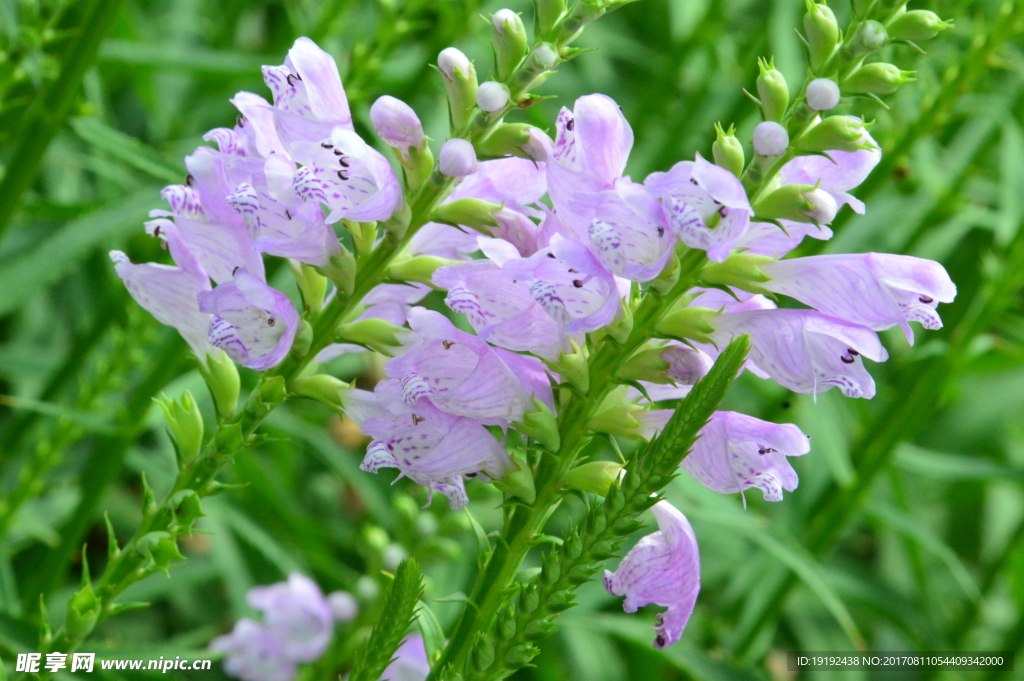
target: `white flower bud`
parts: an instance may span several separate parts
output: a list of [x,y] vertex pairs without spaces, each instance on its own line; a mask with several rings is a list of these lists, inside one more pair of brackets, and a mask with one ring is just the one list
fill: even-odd
[[813,206],[812,210],[804,211],[804,214],[816,221],[820,225],[824,225],[828,224],[835,218],[838,208],[836,201],[829,193],[820,188],[816,188],[804,193],[804,198]]
[[414,110],[405,103],[393,97],[385,95],[377,99],[370,109],[370,118],[377,133],[388,146],[400,149],[404,156],[408,156],[409,147],[421,148],[425,141],[422,126]]
[[392,543],[382,552],[382,562],[385,567],[390,570],[396,570],[401,562],[407,557],[407,553],[401,545]]
[[547,69],[553,68],[558,61],[559,55],[551,45],[544,43],[533,49],[533,54],[538,64]]
[[777,156],[784,153],[789,144],[789,137],[787,131],[781,124],[771,121],[766,121],[757,125],[753,134],[753,145],[756,153],[761,156]]
[[329,594],[326,598],[334,620],[340,623],[345,623],[353,621],[359,613],[359,606],[357,600],[350,593],[343,591],[337,591]]
[[838,105],[840,97],[840,90],[838,85],[833,80],[826,78],[819,78],[814,80],[807,86],[806,93],[806,98],[807,104],[812,110],[821,111],[826,111],[831,109]]
[[517,13],[509,9],[502,9],[495,12],[492,18],[493,26],[498,35],[504,35],[506,24],[510,25],[514,30],[521,31],[525,30],[522,20]]
[[450,81],[454,79],[454,71],[457,69],[464,74],[468,74],[471,67],[470,63],[466,55],[456,48],[450,47],[441,51],[438,57],[438,67]]
[[477,103],[481,110],[488,112],[494,112],[502,110],[507,104],[510,96],[508,89],[504,84],[494,81],[487,81],[479,85],[476,93]]
[[439,169],[445,176],[458,178],[473,173],[477,167],[477,159],[474,147],[469,141],[459,138],[454,138],[445,142],[440,149],[439,158]]

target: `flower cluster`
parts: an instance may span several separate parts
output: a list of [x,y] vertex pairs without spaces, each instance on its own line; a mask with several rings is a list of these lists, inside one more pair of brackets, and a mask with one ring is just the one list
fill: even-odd
[[246,618],[239,620],[230,634],[218,637],[210,645],[211,650],[225,653],[224,669],[227,674],[245,681],[291,681],[295,678],[298,664],[315,661],[323,655],[331,641],[335,621],[345,623],[352,621],[358,613],[358,606],[353,596],[343,591],[333,592],[325,598],[320,589],[312,580],[298,573],[292,573],[286,582],[251,589],[247,596],[249,605],[263,613],[263,623]]
[[[899,326],[913,343],[912,321],[932,330],[941,326],[936,305],[953,300],[957,289],[939,264],[916,257],[870,253],[784,258],[806,238],[830,239],[830,223],[844,204],[861,213],[865,206],[850,194],[880,160],[881,152],[858,118],[820,115],[838,103],[839,89],[832,80],[815,81],[806,93],[807,121],[793,129],[779,123],[789,97],[777,71],[763,62],[758,87],[767,120],[755,130],[753,168],[764,182],[746,182],[742,145],[720,128],[712,162],[699,155],[637,181],[624,174],[634,140],[620,106],[603,94],[586,95],[558,113],[552,138],[539,129],[502,123],[482,142],[455,136],[440,147],[434,182],[453,189],[417,230],[388,234],[399,243],[387,282],[378,282],[315,360],[369,347],[392,355],[373,391],[345,389],[336,400],[372,439],[361,466],[368,473],[389,467],[460,508],[468,502],[466,479],[506,480],[528,471],[508,451],[533,441],[558,456],[559,385],[587,396],[590,432],[650,440],[673,413],[661,402],[681,398],[710,369],[723,346],[738,335],[750,335],[749,371],[793,391],[813,395],[836,387],[846,396],[871,398],[876,387],[863,362],[888,359],[876,332]],[[293,259],[332,278],[338,296],[351,294],[356,262],[330,226],[342,221],[363,254],[384,238],[376,230],[407,206],[401,183],[387,160],[356,134],[335,62],[308,39],[297,40],[284,65],[263,69],[274,103],[244,92],[233,100],[241,113],[235,127],[208,133],[220,150],[203,146],[185,160],[190,174],[185,184],[163,190],[171,211],[153,211],[148,231],[165,242],[176,265],[136,264],[114,252],[117,271],[141,306],[180,331],[201,359],[222,351],[245,367],[264,371],[284,361],[305,322],[286,296],[267,285],[261,253]],[[793,424],[774,424],[734,412],[716,412],[682,465],[698,482],[719,493],[736,493],[756,486],[773,502],[799,483],[788,458],[809,452],[808,438]],[[627,612],[652,602],[669,607],[658,628],[659,647],[678,641],[699,591],[698,552],[693,532],[683,515],[663,501],[654,508],[661,531],[642,540],[605,579],[609,592],[625,596]],[[278,591],[306,588],[304,615],[330,635],[330,613],[299,577],[257,593],[252,604],[268,613],[265,627],[246,620],[217,646],[230,651],[234,674],[284,679],[295,664],[323,651],[318,634],[297,647],[276,636]],[[397,157],[410,195],[434,165],[416,112],[397,99],[382,96],[369,111],[376,132]],[[465,114],[458,102],[493,116],[511,106],[507,87],[495,81],[476,86],[475,69],[462,53],[450,47],[438,57],[456,130]],[[587,355],[594,345],[637,338],[598,393],[588,394]],[[635,329],[632,314],[648,296],[664,296],[667,307]],[[431,288],[444,291],[448,314],[416,306]],[[699,255],[699,273],[680,279],[681,261]],[[787,296],[806,307],[777,307],[778,296]]]

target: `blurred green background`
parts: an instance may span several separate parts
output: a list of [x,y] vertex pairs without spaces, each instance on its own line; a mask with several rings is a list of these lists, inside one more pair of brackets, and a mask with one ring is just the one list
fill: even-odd
[[[868,203],[867,216],[840,213],[832,242],[803,245],[801,254],[876,250],[928,257],[944,263],[960,290],[956,302],[941,310],[946,325],[909,348],[898,329],[885,334],[891,361],[870,367],[879,387],[873,401],[844,399],[833,390],[814,399],[747,375],[732,390],[725,406],[776,421],[797,423],[812,436],[812,454],[794,461],[802,484],[780,504],[715,495],[682,475],[667,494],[692,520],[701,548],[703,589],[683,642],[663,652],[651,647],[654,608],[627,617],[598,584],[588,584],[524,679],[607,681],[622,679],[788,679],[786,650],[1017,650],[1024,646],[1024,138],[1024,4],[991,0],[913,2],[957,23],[929,44],[926,57],[905,46],[887,47],[882,59],[916,71],[918,80],[888,100],[889,110],[867,100],[842,105],[876,122],[872,132],[884,150],[882,164],[855,194]],[[375,143],[368,108],[381,93],[403,98],[418,111],[431,138],[445,140],[447,120],[440,80],[428,66],[442,47],[457,45],[486,73],[491,63],[486,16],[503,4],[470,0],[202,0],[0,0],[0,612],[0,659],[36,649],[40,593],[55,618],[80,578],[84,542],[95,574],[106,558],[105,512],[122,540],[135,532],[141,500],[141,472],[160,495],[174,478],[174,454],[152,397],[190,389],[212,409],[183,341],[131,302],[106,255],[111,248],[126,250],[135,261],[168,258],[141,228],[163,185],[184,180],[183,158],[211,127],[232,125],[236,113],[227,99],[243,88],[265,95],[259,65],[280,63],[294,38],[309,35],[339,59],[359,133]],[[475,546],[467,519],[440,502],[425,511],[422,489],[358,471],[364,442],[355,426],[311,402],[294,402],[268,419],[269,442],[240,457],[224,478],[243,485],[206,502],[201,532],[186,543],[184,566],[133,586],[122,600],[149,601],[152,607],[111,618],[82,649],[107,657],[194,656],[249,611],[244,592],[299,569],[328,590],[347,589],[361,597],[364,615],[337,635],[352,640],[372,619],[382,571],[408,553],[422,559],[437,614],[450,623],[475,569]],[[757,56],[772,56],[795,88],[806,71],[798,36],[804,0],[643,0],[588,26],[580,44],[597,49],[564,66],[543,90],[557,98],[522,113],[523,119],[550,130],[557,107],[596,91],[619,101],[637,136],[628,171],[636,179],[698,153],[709,155],[714,122],[735,123],[745,140],[759,119],[741,89],[754,83]],[[1024,678],[1021,672],[804,673],[807,679]],[[330,365],[336,374],[368,388],[382,373],[379,359],[350,355]],[[500,525],[497,493],[475,482],[471,510],[488,531]],[[150,678],[146,672],[94,672],[103,679]],[[290,277],[278,262],[272,281],[289,291]],[[568,504],[554,524],[564,524],[580,508]],[[842,26],[850,8],[838,0],[833,5]],[[507,4],[531,20],[528,1]],[[219,664],[193,678],[222,678]],[[326,670],[310,669],[305,678],[332,678]]]

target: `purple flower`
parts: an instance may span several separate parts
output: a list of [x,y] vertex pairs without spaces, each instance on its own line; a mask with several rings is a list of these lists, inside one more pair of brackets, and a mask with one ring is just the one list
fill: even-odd
[[[408,408],[407,413],[365,419],[361,430],[373,438],[360,467],[366,472],[375,473],[382,467],[399,468],[400,475],[428,488],[428,502],[436,491],[448,496],[451,509],[460,509],[468,503],[462,477],[483,474],[492,478],[500,478],[511,466],[511,461],[504,449],[486,429],[476,420],[443,412],[434,407],[426,400],[420,400],[416,406]],[[378,384],[377,394],[379,401],[390,409],[406,409],[394,389],[399,387],[388,381]]]
[[449,177],[458,178],[469,175],[477,170],[478,162],[475,150],[471,142],[460,138],[453,138],[446,141],[441,147],[439,153],[439,168],[441,173]]
[[234,269],[241,267],[261,278],[265,277],[262,257],[255,250],[244,220],[232,208],[227,199],[234,189],[226,174],[225,159],[231,158],[208,147],[200,147],[184,160],[190,172],[192,186],[172,185],[163,189],[160,196],[170,204],[172,211],[150,210],[150,217],[172,217],[181,240],[196,257],[213,280],[218,283],[230,282]]
[[779,220],[785,229],[785,232],[776,225],[763,222],[752,222],[746,233],[737,243],[737,247],[748,253],[760,255],[767,255],[779,258],[784,256],[798,246],[806,236],[822,240],[829,240],[833,235],[832,230],[824,224],[816,225],[812,223],[800,223],[788,220]]
[[898,325],[903,329],[908,341],[913,344],[914,336],[908,322],[917,320],[927,329],[940,329],[943,323],[935,310],[939,302],[951,303],[956,295],[956,287],[940,263],[905,255],[866,253],[859,254],[825,255],[791,259],[765,264],[761,269],[773,279],[763,285],[768,290],[795,298],[825,314],[879,331]]
[[308,38],[300,37],[295,41],[282,66],[263,66],[264,83],[272,90],[279,134],[289,146],[297,142],[318,142],[329,137],[336,126],[353,131],[351,113],[335,60]]
[[291,573],[286,582],[280,582],[269,586],[252,588],[246,596],[250,606],[263,612],[265,625],[276,641],[283,655],[297,662],[308,662],[318,659],[328,647],[333,631],[333,620],[331,608],[316,583],[299,573]]
[[709,162],[698,156],[695,162],[680,162],[667,172],[653,173],[646,178],[645,187],[660,200],[667,215],[667,221],[675,233],[686,245],[707,251],[708,258],[716,262],[724,261],[745,235],[749,226],[752,210],[741,183],[732,173]]
[[430,667],[422,637],[418,634],[410,634],[403,641],[397,650],[393,662],[385,669],[379,681],[424,681],[430,673]]
[[761,371],[783,386],[799,393],[816,394],[837,387],[848,397],[874,397],[875,384],[863,364],[861,355],[875,361],[885,361],[888,357],[875,332],[867,328],[824,315],[814,310],[781,309],[734,312],[717,316],[713,321],[716,331],[710,336],[721,346],[740,334],[751,334],[749,360]]
[[666,501],[661,501],[651,507],[660,530],[641,539],[624,557],[615,572],[605,571],[605,586],[610,595],[625,596],[622,609],[629,614],[649,604],[665,605],[668,609],[659,615],[654,646],[664,648],[678,641],[692,613],[700,588],[700,571],[698,546],[691,526],[683,514]]
[[326,266],[333,255],[340,253],[339,242],[332,228],[326,223],[320,205],[302,202],[290,187],[295,171],[295,164],[282,155],[274,154],[266,160],[259,190],[250,183],[240,183],[227,198],[233,210],[242,217],[253,239],[252,247],[257,251],[290,258],[316,266]]
[[259,278],[239,268],[232,282],[221,284],[213,290],[198,293],[199,310],[213,315],[209,325],[209,340],[215,346],[225,351],[235,362],[256,370],[265,370],[277,365],[284,359],[290,349],[300,324],[299,315],[286,295],[271,288]]
[[453,310],[467,315],[467,319],[480,338],[500,347],[515,351],[532,352],[545,359],[554,360],[570,348],[561,324],[548,314],[531,291],[528,282],[517,280],[490,261],[475,261],[440,268],[433,274],[433,284],[448,291],[445,302]]
[[293,681],[297,672],[296,662],[285,656],[277,640],[271,631],[250,619],[244,618],[236,622],[232,633],[215,638],[210,645],[211,650],[225,653],[224,670],[227,675],[247,681]]
[[402,203],[401,188],[392,167],[381,154],[367,145],[357,134],[346,128],[339,126],[315,144],[303,143],[289,146],[290,155],[304,165],[293,175],[292,188],[303,201],[317,201],[326,205],[330,211],[325,222],[333,223],[343,218],[363,222],[380,221],[389,218]]
[[423,398],[447,413],[474,418],[493,425],[505,425],[511,421],[521,421],[525,410],[530,409],[533,395],[553,407],[550,384],[543,365],[539,360],[490,346],[479,338],[459,330],[442,314],[417,307],[409,312],[409,323],[418,338],[401,356],[391,360],[385,366],[386,375],[401,382],[401,400],[413,407]]
[[524,259],[512,244],[499,239],[478,238],[482,250],[492,262],[499,265],[516,281],[528,282],[530,293],[541,307],[570,334],[595,331],[613,321],[620,308],[620,301],[624,293],[628,291],[628,281],[624,286],[599,263],[595,260],[591,252],[581,244],[555,235],[550,246]]
[[[381,319],[400,327],[406,324],[411,306],[417,303],[431,291],[430,287],[417,283],[407,284],[381,284],[375,287],[361,300],[366,309],[355,321],[369,319]],[[318,354],[314,361],[321,363],[327,362],[348,352],[367,352],[366,346],[348,343],[329,344]]]
[[231,129],[223,128],[215,128],[204,135],[203,140],[216,142],[221,152],[227,155],[250,157],[255,159],[268,157],[272,154],[286,154],[284,146],[278,137],[274,122],[274,112],[269,103],[261,96],[244,91],[238,93],[231,101],[240,112],[235,127]]
[[421,148],[425,141],[422,125],[414,110],[407,104],[396,98],[386,95],[380,97],[375,101],[370,110],[370,118],[379,137],[390,147],[398,149],[404,158],[408,159],[410,147]]
[[736,412],[722,411],[713,414],[709,422],[702,430],[691,452],[681,464],[696,480],[709,489],[724,494],[739,492],[752,487],[761,488],[766,501],[782,501],[782,489],[791,492],[797,487],[798,477],[787,460],[787,456],[802,456],[810,451],[809,438],[794,424],[775,424]]
[[862,183],[881,159],[881,151],[871,136],[865,131],[860,141],[876,148],[858,150],[853,152],[831,151],[826,152],[828,157],[817,155],[799,156],[785,164],[778,174],[783,184],[817,184],[820,180],[820,188],[829,193],[835,200],[838,207],[849,204],[855,212],[863,214],[865,210],[863,202],[847,193]]
[[120,251],[111,251],[110,256],[115,263],[115,270],[134,299],[160,322],[175,327],[204,364],[208,354],[218,352],[207,339],[211,316],[200,311],[197,299],[198,294],[211,290],[209,278],[197,259],[183,244],[174,223],[168,220],[160,219],[147,223],[147,229],[153,235],[165,241],[176,264],[172,266],[154,263],[134,264],[129,261],[127,255]]
[[641,185],[632,182],[627,178],[620,178],[615,183],[615,191],[603,192],[594,196],[596,203],[587,233],[590,245],[596,256],[610,272],[633,281],[648,281],[658,276],[672,254],[675,243],[674,236],[658,200]]

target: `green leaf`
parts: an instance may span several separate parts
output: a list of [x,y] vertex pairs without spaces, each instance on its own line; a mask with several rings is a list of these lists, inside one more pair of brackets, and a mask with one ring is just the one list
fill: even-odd
[[181,161],[154,149],[134,138],[104,124],[98,117],[82,117],[71,120],[70,124],[75,133],[84,141],[160,181],[175,183],[183,182],[187,172]]
[[428,661],[432,665],[441,657],[445,644],[445,637],[443,629],[433,611],[427,603],[421,600],[417,607],[417,623],[423,639]]
[[213,50],[192,45],[178,44],[166,42],[143,43],[118,39],[107,39],[102,43],[99,53],[99,60],[122,63],[137,66],[151,66],[175,70],[195,71],[215,73],[252,75],[259,72],[261,65],[280,63],[280,55],[257,55],[240,52]]
[[365,644],[358,650],[349,679],[353,681],[377,681],[390,662],[416,616],[415,611],[422,596],[423,586],[421,571],[415,559],[405,559],[399,566],[384,601],[380,616]]

